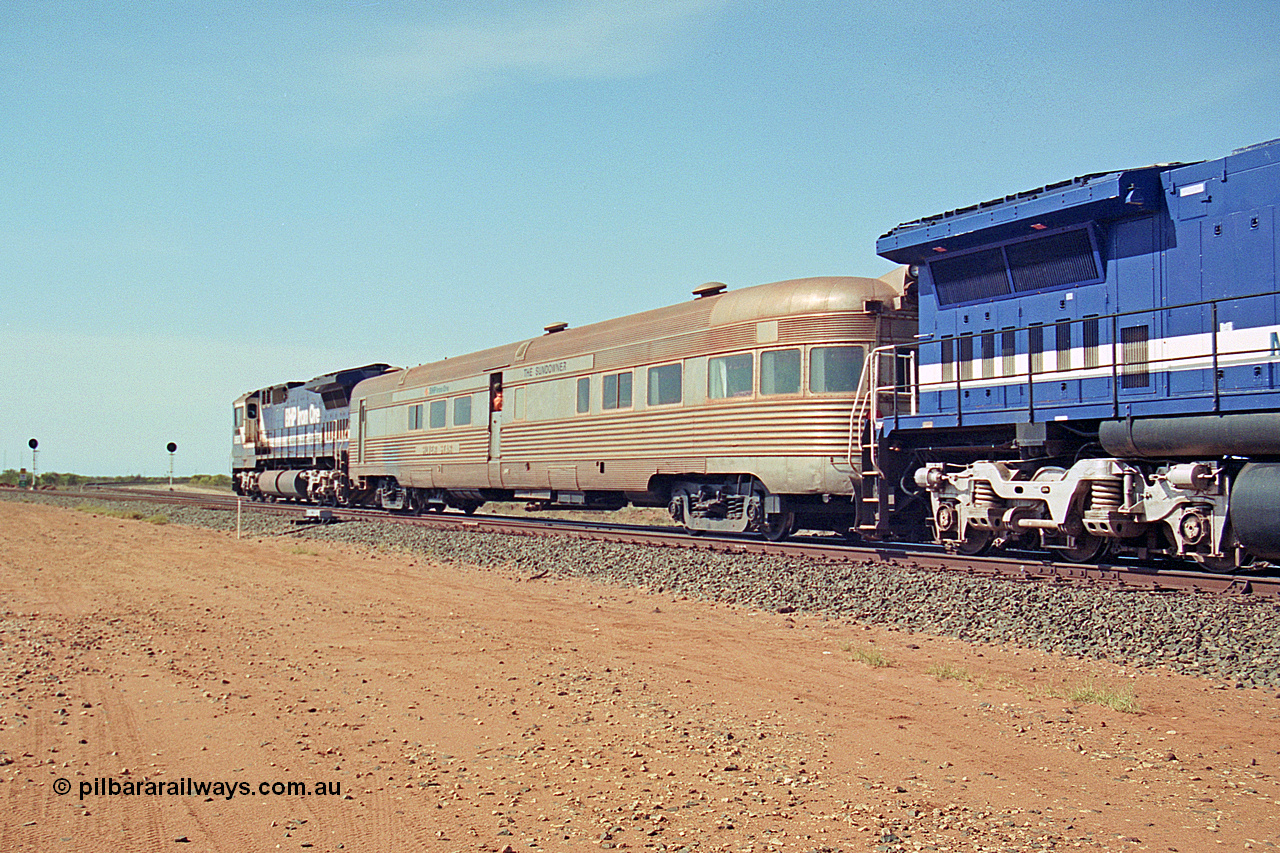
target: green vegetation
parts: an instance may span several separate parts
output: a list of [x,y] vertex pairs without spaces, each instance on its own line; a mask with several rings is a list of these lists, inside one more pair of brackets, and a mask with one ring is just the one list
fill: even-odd
[[855,647],[851,644],[845,643],[841,645],[842,651],[850,652],[854,659],[874,668],[886,668],[894,665],[891,659],[874,648],[863,646]]
[[126,510],[114,509],[95,504],[83,504],[76,507],[76,511],[97,515],[116,518],[135,519],[141,519],[145,517],[144,514],[136,510]]
[[[91,481],[91,478],[81,475],[68,473],[46,472],[39,475],[38,486],[67,487],[77,486]],[[0,484],[8,486],[17,486],[19,481],[20,473],[17,469],[9,469],[0,474]],[[30,485],[30,471],[26,476]]]
[[1141,708],[1131,688],[1115,689],[1105,686],[1099,686],[1092,680],[1087,683],[1065,691],[1065,698],[1078,703],[1100,705],[1122,713],[1139,713]]
[[186,484],[193,486],[197,486],[217,488],[230,488],[231,484],[231,479],[229,475],[225,474],[217,474],[213,475],[194,475],[186,480]]
[[931,675],[941,680],[955,680],[967,682],[973,681],[973,677],[965,668],[952,665],[948,663],[939,663],[931,666],[926,670],[926,674]]

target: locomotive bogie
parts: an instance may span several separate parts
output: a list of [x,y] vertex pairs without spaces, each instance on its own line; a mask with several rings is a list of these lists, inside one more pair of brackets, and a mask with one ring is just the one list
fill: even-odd
[[960,468],[932,462],[914,473],[915,485],[929,493],[936,543],[955,546],[984,538],[994,544],[1032,545],[1070,555],[1088,553],[1087,543],[1104,544],[1115,552],[1145,557],[1161,554],[1203,561],[1234,560],[1234,550],[1228,536],[1229,491],[1224,470],[1210,461],[1158,467],[1148,473],[1139,466],[1123,460],[1103,458],[1082,460],[1067,469],[1049,465],[979,462]]

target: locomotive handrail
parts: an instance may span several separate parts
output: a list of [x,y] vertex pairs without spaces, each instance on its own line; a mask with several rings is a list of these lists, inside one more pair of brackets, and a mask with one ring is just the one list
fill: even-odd
[[873,396],[876,354],[884,347],[871,349],[863,363],[853,407],[850,416],[848,450],[848,461],[851,468],[858,470],[863,444],[862,424],[872,407],[870,402]]
[[[1252,293],[1054,321],[980,330],[877,349],[912,353],[917,359],[916,369],[908,375],[916,404],[924,393],[952,390],[957,394],[954,409],[946,413],[962,426],[966,415],[976,410],[990,412],[1027,411],[1028,420],[1034,423],[1037,407],[1046,405],[1045,399],[1036,397],[1036,381],[1083,381],[1082,371],[1105,371],[1093,378],[1107,378],[1111,384],[1110,404],[1114,417],[1120,417],[1124,401],[1121,394],[1127,376],[1135,376],[1135,388],[1150,388],[1153,377],[1203,361],[1212,374],[1210,393],[1214,411],[1222,411],[1222,399],[1256,393],[1257,388],[1222,388],[1224,362],[1235,358],[1238,367],[1258,366],[1253,356],[1280,355],[1276,332],[1266,344],[1223,349],[1221,337],[1224,332],[1248,330],[1224,329],[1219,320],[1219,307],[1249,300],[1280,296],[1280,289]],[[1121,320],[1132,317],[1149,317],[1148,335],[1157,318],[1169,319],[1173,312],[1209,308],[1211,328],[1207,331],[1190,331],[1187,336],[1207,336],[1204,346],[1188,354],[1166,355],[1163,332],[1159,338],[1140,341],[1143,345],[1156,343],[1156,353],[1147,350],[1142,358],[1126,363],[1121,332]],[[1066,352],[1084,350],[1085,365],[1060,368],[1055,357],[1053,370],[1037,365],[1047,353],[1059,352],[1052,347],[1033,350],[1029,338],[1032,329],[1045,330],[1080,325],[1092,321],[1110,328],[1109,346],[1100,340],[1069,348]],[[965,408],[964,389],[997,382],[1010,388],[1025,381],[1026,404]],[[1010,333],[1022,339],[1022,347],[1015,345],[1012,353],[1000,352],[1005,364],[997,369],[994,356],[960,357],[961,340],[1000,335],[1004,340]],[[917,357],[927,347],[939,347],[938,359],[929,363],[942,369],[938,379],[926,381],[917,372],[923,362]],[[942,358],[944,342],[950,342],[955,357],[947,361]],[[1062,406],[1097,404],[1086,398],[1073,403],[1064,401]],[[985,365],[982,376],[973,376],[975,363]],[[870,397],[885,387],[873,387],[865,393]],[[1021,362],[1020,369],[1008,369],[1010,357],[1015,364]],[[1110,352],[1109,364],[1102,356],[1105,346]],[[878,375],[878,367],[869,368],[872,379]]]
[[[907,382],[906,388],[897,381],[899,359],[905,357],[908,363],[907,378],[915,375],[915,353],[902,353],[903,346],[891,344],[873,348],[864,363],[851,415],[848,457],[851,467],[857,468],[863,448],[867,448],[869,461],[877,475],[883,476],[878,457],[878,437],[880,426],[886,419],[880,411],[879,403],[884,395],[891,404],[891,413],[896,426],[900,419],[899,402],[903,396],[909,397],[911,415],[918,412],[918,396],[912,389],[916,383]],[[880,373],[881,359],[885,356],[892,356],[894,369],[892,385],[880,385]],[[870,430],[869,442],[864,430],[869,424]],[[855,453],[860,457],[855,463]]]
[[[1280,296],[1280,289],[1168,305],[1162,305],[1153,307],[1106,314],[1091,315],[1087,317],[1069,320],[1073,323],[1081,322],[1085,319],[1108,319],[1159,313],[1204,306],[1214,306],[1224,303],[1250,299]],[[1026,325],[1003,327],[995,331],[1026,331],[1032,328],[1049,328],[1057,322],[1052,323],[1030,323]],[[900,349],[918,348],[925,345],[938,343],[941,339],[930,336],[928,340],[921,340],[915,343],[893,345]]]

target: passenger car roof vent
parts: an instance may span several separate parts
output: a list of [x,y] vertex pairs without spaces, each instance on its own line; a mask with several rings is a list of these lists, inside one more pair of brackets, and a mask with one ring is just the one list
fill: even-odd
[[560,321],[562,322],[553,322],[544,327],[545,334],[552,334],[563,331],[569,328],[569,323]]
[[692,290],[692,292],[696,298],[700,299],[717,295],[727,290],[727,285],[721,282],[708,282]]

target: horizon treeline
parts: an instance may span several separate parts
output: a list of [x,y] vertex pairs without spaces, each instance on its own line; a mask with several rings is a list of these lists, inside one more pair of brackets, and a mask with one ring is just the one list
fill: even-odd
[[[90,476],[72,473],[43,472],[38,475],[36,486],[73,487],[89,483],[136,484],[169,483],[168,476],[152,476],[132,475],[108,477]],[[231,483],[229,474],[201,474],[187,477],[175,477],[173,482],[196,486],[217,487],[229,487]],[[11,468],[0,474],[0,486],[18,486],[20,474],[19,470]],[[30,471],[26,475],[30,482]]]

